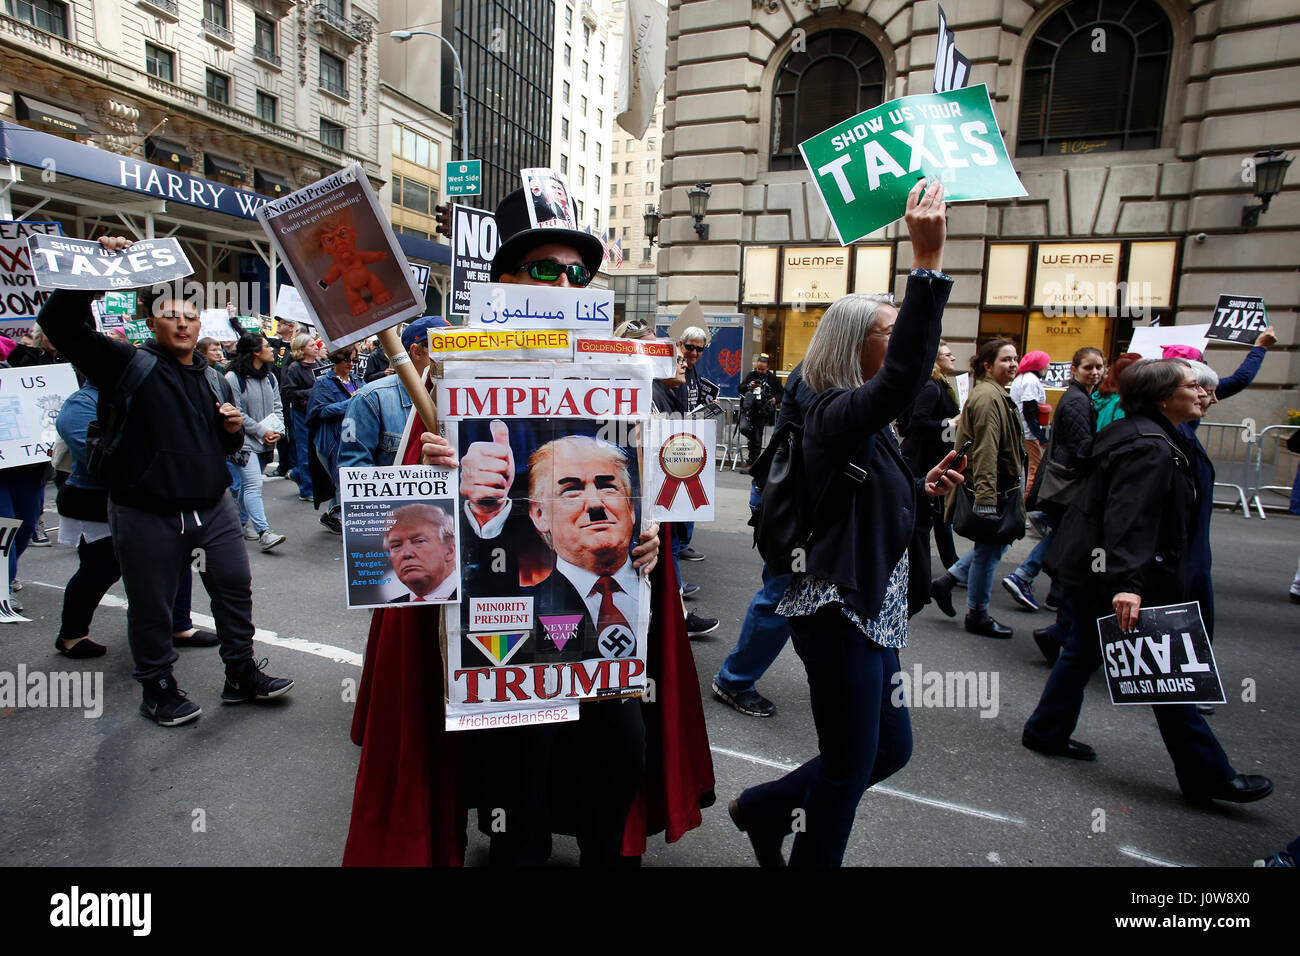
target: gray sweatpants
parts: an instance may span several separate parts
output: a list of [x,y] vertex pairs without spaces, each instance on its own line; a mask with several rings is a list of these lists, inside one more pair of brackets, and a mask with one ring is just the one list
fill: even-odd
[[128,637],[135,664],[134,678],[141,681],[169,677],[177,655],[172,643],[172,606],[182,568],[187,564],[198,571],[211,599],[211,608],[220,642],[220,656],[227,666],[252,659],[253,624],[250,567],[235,503],[229,494],[223,494],[212,506],[182,513],[159,514],[109,502],[109,522],[128,602]]

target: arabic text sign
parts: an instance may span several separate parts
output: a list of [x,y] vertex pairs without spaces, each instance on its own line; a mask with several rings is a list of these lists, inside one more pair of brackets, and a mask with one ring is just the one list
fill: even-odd
[[28,238],[32,267],[38,285],[50,289],[105,290],[145,287],[172,282],[192,274],[194,270],[176,238],[139,240],[121,252],[109,252],[97,241],[40,235]]
[[1225,703],[1225,699],[1212,651],[1197,602],[1140,609],[1137,628],[1121,632],[1115,615],[1099,618],[1097,625],[1108,686],[1113,704]]
[[491,263],[500,244],[494,213],[467,206],[452,204],[452,260],[450,274],[451,298],[450,312],[456,315],[468,315],[470,307],[470,283],[489,282],[491,275]]
[[1253,345],[1254,341],[1269,325],[1265,303],[1262,298],[1242,295],[1222,294],[1218,297],[1214,316],[1206,333],[1207,338],[1231,342],[1242,342]]
[[421,603],[458,604],[460,586],[455,509],[458,480],[456,473],[429,466],[342,467],[339,481],[348,608],[411,606]]
[[41,307],[51,291],[38,288],[32,269],[27,239],[31,235],[61,235],[61,227],[56,221],[0,221],[0,334],[16,341],[29,332]]
[[1016,175],[1001,137],[985,84],[947,92],[906,96],[863,112],[801,143],[800,148],[843,245],[849,244],[904,216],[908,193],[919,178],[937,179],[944,184],[946,201],[965,201],[1025,196],[1026,192]]
[[467,323],[474,327],[520,329],[576,329],[592,334],[612,335],[613,291],[498,283],[478,283],[470,285],[470,310]]
[[50,461],[50,451],[57,437],[55,426],[58,414],[66,398],[79,389],[72,365],[60,364],[6,369],[0,369],[0,469],[41,462]]

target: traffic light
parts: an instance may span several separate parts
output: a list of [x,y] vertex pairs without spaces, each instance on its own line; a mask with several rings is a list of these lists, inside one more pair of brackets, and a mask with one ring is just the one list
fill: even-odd
[[449,203],[435,206],[437,223],[436,231],[450,239],[452,234],[451,223],[451,207]]

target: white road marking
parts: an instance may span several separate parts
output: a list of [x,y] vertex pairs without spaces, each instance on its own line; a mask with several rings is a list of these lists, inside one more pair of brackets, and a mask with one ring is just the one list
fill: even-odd
[[[1027,821],[1002,814],[918,795],[883,785],[877,785],[871,788],[871,792],[880,793],[940,809],[1018,826],[1025,826]],[[713,752],[763,766],[787,772],[796,769],[796,765],[783,763],[717,746],[710,746]]]
[[1150,863],[1157,866],[1178,868],[1185,865],[1152,856],[1142,852],[1131,846],[1119,846],[1118,851],[1124,855]]
[[[279,636],[276,632],[256,627],[253,639],[273,646],[297,651],[332,660],[338,663],[361,667],[363,663],[363,656],[356,652],[330,645],[302,639]],[[99,603],[103,607],[124,609],[128,606],[124,599],[112,594],[105,594]],[[191,616],[195,624],[211,629],[216,629],[213,617],[193,612]],[[66,589],[62,586],[36,581],[31,584],[61,591]]]

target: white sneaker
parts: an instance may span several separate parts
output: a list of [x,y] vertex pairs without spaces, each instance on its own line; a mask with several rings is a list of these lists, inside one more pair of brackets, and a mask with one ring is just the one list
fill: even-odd
[[282,543],[287,539],[285,535],[279,534],[268,528],[267,530],[263,532],[258,539],[259,544],[262,552],[268,552]]
[[243,536],[245,540],[256,541],[260,539],[260,534],[250,525],[246,524],[242,526]]

